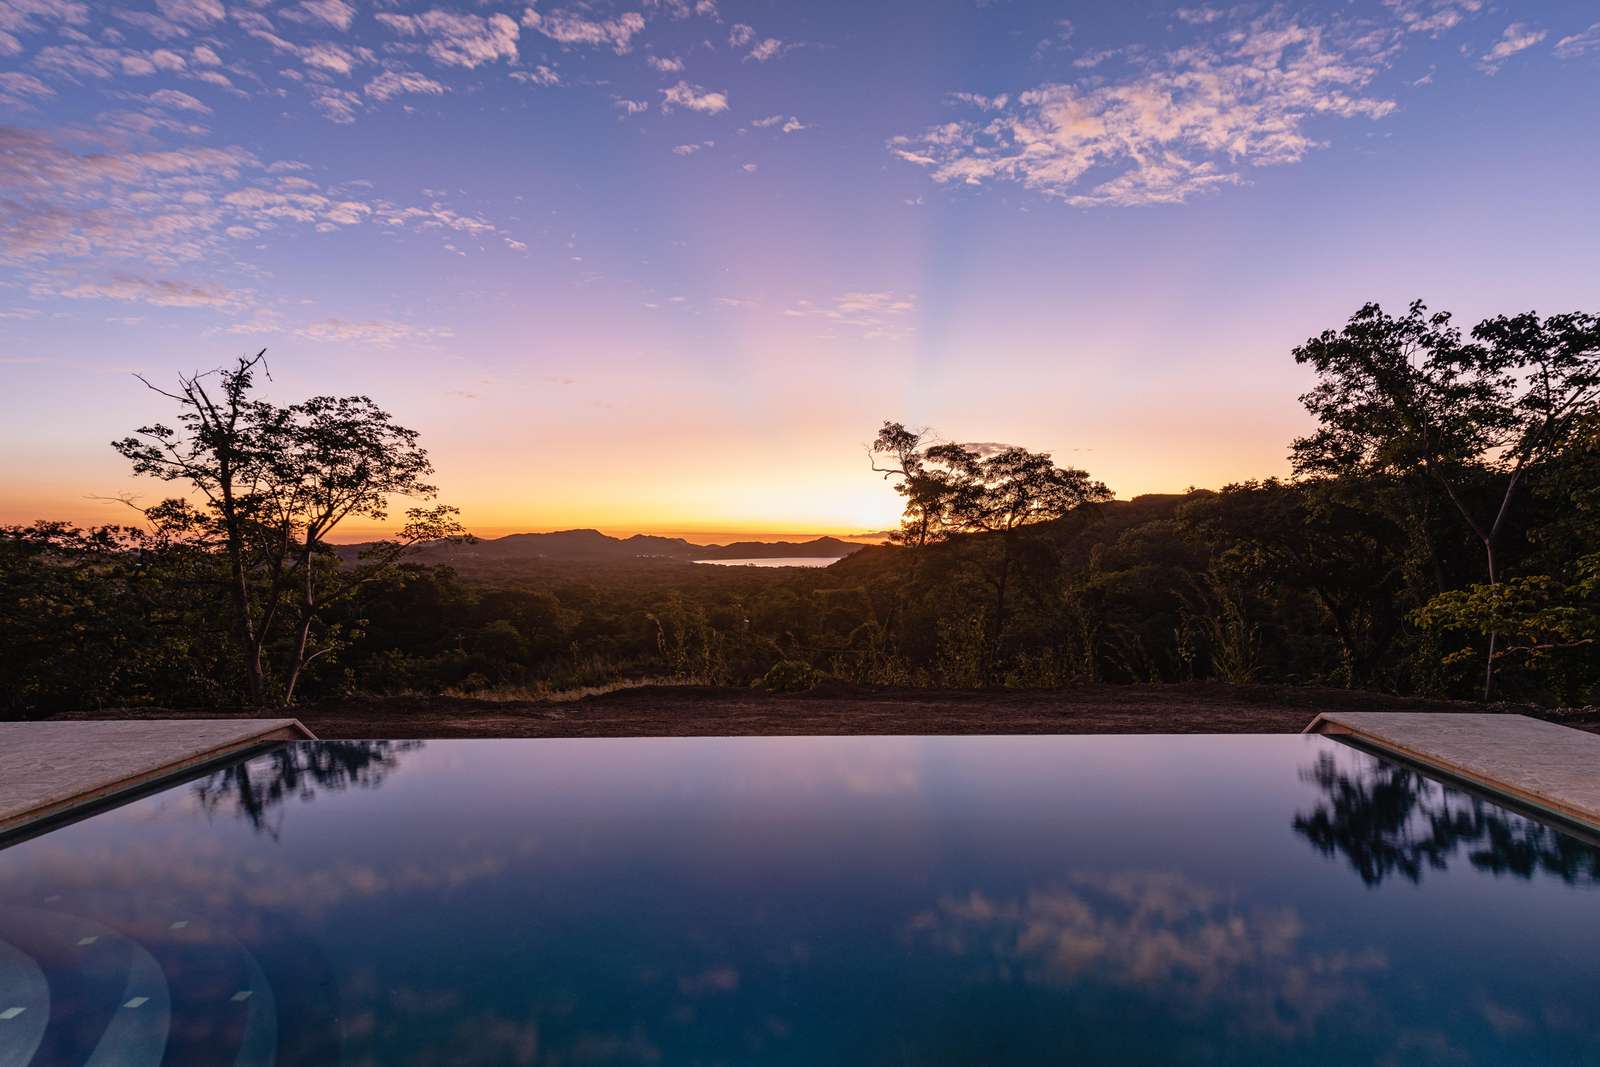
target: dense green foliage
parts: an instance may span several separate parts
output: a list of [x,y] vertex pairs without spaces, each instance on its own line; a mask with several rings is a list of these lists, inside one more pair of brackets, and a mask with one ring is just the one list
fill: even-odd
[[[932,444],[892,422],[879,435],[875,466],[903,492],[907,515],[894,543],[865,549],[825,569],[719,568],[672,560],[458,562],[455,568],[402,561],[395,541],[362,561],[327,546],[314,507],[275,525],[240,510],[244,552],[230,555],[228,523],[175,504],[152,510],[146,527],[81,530],[49,522],[0,530],[0,715],[33,716],[76,707],[243,704],[286,697],[277,674],[251,680],[249,638],[268,663],[297,664],[301,699],[415,692],[539,694],[651,677],[802,692],[829,678],[887,686],[1045,686],[1200,679],[1326,684],[1448,696],[1483,695],[1565,704],[1600,703],[1600,323],[1583,315],[1490,320],[1467,338],[1417,305],[1398,319],[1371,307],[1295,352],[1320,375],[1305,401],[1319,428],[1292,446],[1298,477],[1115,502],[1090,476],[1021,449]],[[366,508],[383,506],[358,463],[372,434],[392,433],[380,411],[357,404],[320,447]],[[269,426],[273,433],[329,432],[329,399]],[[274,602],[296,626],[241,627],[238,564],[255,626]],[[305,454],[271,476],[291,488],[328,463]],[[412,452],[410,484],[427,466]]]

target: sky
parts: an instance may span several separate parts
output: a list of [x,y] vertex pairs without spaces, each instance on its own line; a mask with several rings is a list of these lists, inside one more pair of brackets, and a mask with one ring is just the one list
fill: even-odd
[[444,500],[479,534],[575,527],[716,537],[869,532],[894,525],[898,498],[868,470],[864,447],[887,418],[954,440],[1015,442],[1090,471],[1123,497],[1288,473],[1287,443],[1308,426],[1297,398],[1311,382],[1290,351],[1371,300],[1398,308],[1418,297],[1468,323],[1498,313],[1598,310],[1600,282],[1600,7],[1591,0],[1392,0],[1223,6],[999,0],[591,0],[0,0],[0,522],[129,520],[118,495],[153,504],[165,487],[134,480],[107,442],[172,411],[132,375],[162,383],[266,347],[272,399],[364,392],[423,435]]

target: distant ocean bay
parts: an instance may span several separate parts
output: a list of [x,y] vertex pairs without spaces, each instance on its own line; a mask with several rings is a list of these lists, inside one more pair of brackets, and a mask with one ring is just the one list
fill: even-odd
[[777,557],[771,558],[709,560],[694,560],[696,564],[723,566],[779,567],[824,567],[837,562],[840,557]]

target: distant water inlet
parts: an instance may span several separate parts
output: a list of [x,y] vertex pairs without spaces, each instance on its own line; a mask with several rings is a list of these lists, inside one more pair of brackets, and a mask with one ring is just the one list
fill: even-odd
[[777,567],[825,567],[839,561],[840,557],[777,557],[769,558],[699,560],[692,561],[698,564],[722,566]]

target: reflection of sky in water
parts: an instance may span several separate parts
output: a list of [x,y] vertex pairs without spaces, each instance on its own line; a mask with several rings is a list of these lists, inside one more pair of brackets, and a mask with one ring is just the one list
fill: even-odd
[[0,853],[0,941],[41,940],[12,917],[25,906],[118,932],[166,968],[174,1050],[233,1049],[258,1038],[267,1009],[207,1015],[236,986],[269,985],[278,1063],[742,1063],[1247,1062],[1600,1063],[1600,1030],[1587,993],[1600,986],[1599,864],[1589,847],[1318,737],[1188,737],[836,738],[429,742],[419,747],[295,746],[199,787],[189,783]]

